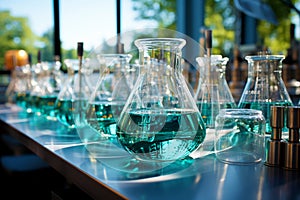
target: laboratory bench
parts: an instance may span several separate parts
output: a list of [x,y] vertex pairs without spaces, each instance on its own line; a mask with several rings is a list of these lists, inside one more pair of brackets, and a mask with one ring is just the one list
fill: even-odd
[[0,108],[0,121],[1,133],[10,135],[39,157],[53,169],[93,199],[129,199],[133,200],[164,199],[186,199],[190,200],[209,199],[252,199],[300,199],[300,180],[299,171],[267,166],[262,162],[257,164],[243,165],[226,164],[217,160],[214,154],[210,154],[190,157],[184,160],[167,163],[163,162],[145,162],[137,160],[120,147],[117,143],[98,138],[93,131],[84,128],[70,129],[53,120],[27,113],[15,105],[2,104]]

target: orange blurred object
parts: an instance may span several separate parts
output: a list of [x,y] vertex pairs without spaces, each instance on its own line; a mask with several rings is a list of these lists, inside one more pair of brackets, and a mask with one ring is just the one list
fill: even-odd
[[11,70],[15,68],[17,66],[23,66],[27,64],[28,64],[28,55],[26,51],[24,50],[7,50],[5,54],[5,67],[7,70]]

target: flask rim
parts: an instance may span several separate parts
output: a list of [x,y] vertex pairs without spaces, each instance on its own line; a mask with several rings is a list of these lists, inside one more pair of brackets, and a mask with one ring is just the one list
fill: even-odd
[[119,62],[126,61],[124,62],[129,63],[133,56],[130,54],[125,54],[127,53],[121,54],[115,53],[117,54],[112,53],[110,54],[97,54],[97,58],[98,62],[102,65],[108,66],[112,66],[114,63]]
[[124,59],[129,60],[133,57],[132,56],[131,54],[125,54],[127,53],[121,54],[112,54],[114,53],[108,54],[103,54],[99,53],[101,54],[97,54],[97,58],[98,60],[102,58],[106,58],[119,59]]
[[252,55],[250,56],[246,56],[245,59],[249,61],[264,61],[268,60],[272,61],[277,60],[282,60],[286,57],[283,55]]
[[186,44],[186,40],[181,38],[141,38],[143,39],[138,39],[134,41],[135,46],[142,49],[145,48],[153,46],[175,46],[179,49],[182,49]]
[[241,118],[245,118],[261,116],[259,117],[264,119],[264,118],[263,114],[261,110],[253,109],[241,108],[238,108],[234,109],[221,109],[219,112],[219,117],[222,116],[233,116]]
[[196,59],[195,59],[197,63],[201,66],[202,65],[207,65],[205,64],[209,61],[213,64],[219,64],[226,65],[229,60],[229,58],[227,57],[222,57],[222,55],[218,54],[214,54],[212,55],[211,56],[211,57],[204,56],[202,57],[196,57]]

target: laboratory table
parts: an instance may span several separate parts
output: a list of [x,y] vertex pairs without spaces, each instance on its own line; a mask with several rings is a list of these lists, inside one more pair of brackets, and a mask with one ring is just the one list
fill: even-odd
[[300,172],[267,166],[263,163],[248,165],[239,165],[225,164],[217,160],[213,154],[194,156],[182,161],[178,161],[170,163],[144,162],[138,161],[124,150],[114,141],[103,140],[97,133],[84,126],[76,129],[70,129],[65,127],[57,121],[32,114],[28,114],[15,105],[0,105],[0,129],[13,136],[65,177],[94,199],[130,199],[134,200],[163,199],[184,199],[188,200],[211,199],[283,199],[300,199]]

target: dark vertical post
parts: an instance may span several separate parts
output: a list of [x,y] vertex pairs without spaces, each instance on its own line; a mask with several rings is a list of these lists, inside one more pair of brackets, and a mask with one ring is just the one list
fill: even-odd
[[61,61],[61,49],[60,32],[60,27],[59,10],[59,0],[53,0],[54,16],[54,59],[57,61]]
[[119,35],[121,31],[121,9],[120,0],[116,0],[116,14],[117,28],[117,34]]
[[186,48],[182,51],[184,59],[190,64],[189,73],[189,82],[193,88],[196,83],[196,68],[195,68],[197,64],[195,58],[200,55],[200,49],[199,40],[201,36],[201,30],[204,26],[205,4],[205,0],[176,0],[176,13],[177,19],[176,23],[177,31],[188,36]]
[[117,53],[124,53],[124,46],[121,42],[121,0],[116,0],[116,16],[117,32],[117,44],[116,49]]
[[295,31],[296,25],[292,23],[290,25],[290,45],[292,48],[295,44],[296,39],[295,38]]
[[[204,24],[205,4],[205,0],[188,0],[190,1],[182,0],[177,0],[176,3],[177,3],[176,7],[177,21],[176,23],[177,31],[181,33],[186,35],[195,41],[199,42],[199,41],[201,34],[201,28],[203,28]],[[196,56],[199,56],[199,46],[195,46],[195,48],[190,48],[185,51],[183,51],[184,57],[190,56],[191,54],[193,61]]]
[[257,44],[257,28],[256,30],[257,24],[257,20],[254,18],[246,15],[242,13],[242,16],[241,21],[242,19],[241,28],[241,44]]
[[[182,0],[177,0],[176,3],[177,3],[176,7],[177,21],[176,23],[177,31],[186,35],[190,37],[196,41],[199,41],[201,34],[200,30],[202,29],[204,25],[205,5],[205,0],[188,0],[190,1]],[[199,49],[196,51],[199,52]]]

